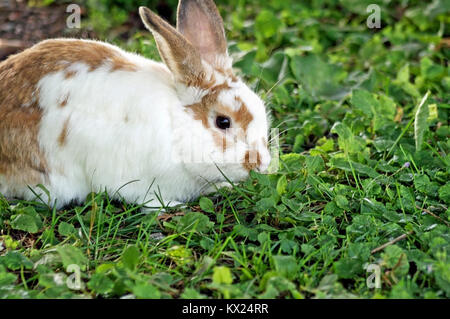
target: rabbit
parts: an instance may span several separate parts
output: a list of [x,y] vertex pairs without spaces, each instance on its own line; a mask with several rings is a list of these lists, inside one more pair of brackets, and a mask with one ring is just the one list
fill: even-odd
[[160,207],[186,203],[212,191],[218,184],[246,180],[251,170],[265,172],[272,160],[268,147],[269,120],[264,102],[232,71],[232,60],[228,52],[223,21],[213,0],[179,0],[176,29],[145,6],[138,9],[144,25],[154,36],[162,62],[157,62],[100,41],[63,38],[44,40],[0,63],[0,193],[7,198],[40,199],[58,208],[74,203],[83,203],[91,192],[106,192],[114,199]]

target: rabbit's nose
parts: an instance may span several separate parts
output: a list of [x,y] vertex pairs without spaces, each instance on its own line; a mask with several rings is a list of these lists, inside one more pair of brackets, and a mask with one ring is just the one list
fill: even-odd
[[259,152],[255,150],[248,150],[245,155],[244,159],[243,160],[243,165],[244,167],[247,171],[256,170],[261,166],[261,156]]
[[269,152],[267,150],[263,149],[258,150],[254,149],[251,149],[246,152],[243,163],[244,168],[249,171],[253,170],[262,173],[266,172],[269,166],[271,161],[271,157]]

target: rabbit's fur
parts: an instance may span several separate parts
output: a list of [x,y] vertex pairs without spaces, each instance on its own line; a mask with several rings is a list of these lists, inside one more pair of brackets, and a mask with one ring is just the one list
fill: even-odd
[[[49,192],[58,207],[73,201],[83,201],[89,193],[107,190],[113,196],[139,203],[153,201],[150,205],[158,205],[155,192],[166,202],[185,202],[211,190],[211,184],[226,181],[224,176],[233,181],[244,180],[252,169],[263,171],[269,166],[270,156],[267,147],[268,122],[263,102],[232,71],[222,20],[212,0],[180,0],[176,30],[147,8],[141,7],[139,11],[144,23],[154,35],[164,63],[158,63],[103,42],[87,40],[63,39],[46,40],[0,63],[0,193],[7,197],[35,199],[35,192],[47,199],[45,193],[37,185],[42,184]],[[231,128],[226,130],[217,126],[218,117],[227,117],[231,122]]]

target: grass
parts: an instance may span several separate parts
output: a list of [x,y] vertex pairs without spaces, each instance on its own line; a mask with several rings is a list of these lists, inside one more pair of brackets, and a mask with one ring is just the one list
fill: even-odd
[[[280,166],[278,172],[267,175],[253,173],[248,181],[188,204],[186,208],[173,208],[159,216],[157,212],[145,213],[131,203],[111,201],[106,193],[91,194],[83,205],[56,211],[41,202],[7,201],[0,196],[0,298],[93,298],[97,297],[152,298],[450,298],[450,155],[448,45],[448,9],[443,2],[399,1],[381,2],[381,29],[368,29],[365,1],[310,1],[273,1],[263,4],[255,0],[217,1],[224,16],[236,69],[265,100],[273,115],[273,126],[280,130]],[[108,38],[113,42],[152,58],[158,58],[151,35],[142,31],[128,39]],[[93,6],[87,8],[94,19],[84,21],[86,27],[102,28],[95,25],[112,13]],[[380,270],[380,288],[369,288],[367,278],[374,273],[366,268]],[[101,2],[120,11],[120,18],[127,12],[111,0]],[[115,28],[113,18],[108,27]]]

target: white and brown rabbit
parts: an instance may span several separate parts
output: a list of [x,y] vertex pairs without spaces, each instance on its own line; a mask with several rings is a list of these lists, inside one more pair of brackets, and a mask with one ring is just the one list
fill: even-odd
[[145,7],[138,9],[145,25],[154,35],[163,63],[159,63],[99,41],[68,39],[46,40],[0,63],[0,193],[7,197],[33,199],[38,194],[49,200],[38,185],[43,185],[50,193],[53,205],[60,207],[72,201],[82,202],[90,192],[104,191],[131,202],[148,203],[159,206],[155,193],[160,194],[165,203],[176,203],[189,201],[210,190],[211,183],[225,182],[225,177],[234,182],[246,179],[251,169],[265,171],[270,161],[268,146],[268,122],[264,102],[233,74],[231,59],[228,54],[223,22],[213,0],[180,0],[176,29]]

